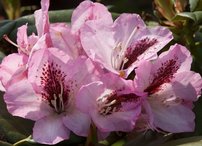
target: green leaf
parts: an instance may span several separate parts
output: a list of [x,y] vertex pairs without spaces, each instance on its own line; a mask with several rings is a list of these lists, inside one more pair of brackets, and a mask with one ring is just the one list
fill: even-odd
[[0,146],[12,146],[12,144],[6,142],[0,141]]
[[122,140],[119,140],[110,146],[123,146],[125,144],[125,140],[121,139]]
[[190,9],[192,12],[195,11],[201,11],[202,9],[202,0],[189,0],[190,8]]
[[111,12],[112,16],[114,20],[119,17],[120,14],[118,13]]
[[190,20],[192,21],[197,25],[198,25],[202,24],[202,11],[196,11],[194,12],[186,12],[178,13],[173,19],[173,21]]
[[4,53],[0,51],[0,63],[2,61],[5,56],[5,54]]
[[197,137],[192,137],[180,139],[168,142],[167,143],[162,145],[163,146],[201,146],[202,144],[202,136],[195,136]]

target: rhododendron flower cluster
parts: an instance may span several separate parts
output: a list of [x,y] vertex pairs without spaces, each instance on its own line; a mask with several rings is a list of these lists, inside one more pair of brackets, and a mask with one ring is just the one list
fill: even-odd
[[61,23],[50,24],[48,16],[49,0],[41,0],[41,9],[35,12],[35,18],[37,34],[27,35],[27,25],[25,24],[18,29],[17,36],[17,42],[18,52],[11,54],[4,58],[0,66],[0,72],[1,90],[5,92],[4,99],[7,105],[7,109],[12,115],[21,117],[35,121],[32,137],[37,142],[45,144],[54,144],[64,140],[69,139],[70,131],[79,136],[87,137],[90,129],[91,125],[95,126],[98,132],[99,138],[105,138],[112,132],[120,131],[124,132],[139,131],[144,131],[150,129],[159,131],[176,133],[194,131],[194,120],[195,116],[192,110],[193,106],[193,102],[197,100],[201,93],[202,83],[201,76],[191,70],[192,57],[190,53],[185,47],[178,44],[172,45],[167,51],[160,53],[158,52],[173,39],[172,34],[168,29],[160,26],[152,28],[147,27],[139,15],[135,14],[121,14],[114,22],[110,13],[104,5],[87,1],[82,2],[73,12],[71,22],[71,24]]

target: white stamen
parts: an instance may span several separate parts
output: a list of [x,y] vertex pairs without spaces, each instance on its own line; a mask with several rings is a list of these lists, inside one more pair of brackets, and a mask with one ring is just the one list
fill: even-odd
[[118,109],[115,107],[112,106],[117,102],[116,99],[113,100],[109,102],[108,97],[112,95],[111,94],[115,91],[111,90],[105,90],[105,91],[99,98],[98,97],[96,101],[97,101],[98,110],[101,115],[106,115],[116,111]]
[[138,27],[135,27],[131,33],[124,46],[122,44],[124,43],[119,42],[113,50],[112,56],[111,59],[111,63],[113,68],[117,70],[123,70],[124,64],[128,61],[126,57],[125,59],[125,54],[127,50],[129,44],[132,38],[138,29]]
[[104,105],[106,106],[110,106],[116,103],[116,100],[113,100],[113,101],[107,104]]
[[53,97],[54,95],[54,99],[50,101],[52,102],[51,103],[54,107],[57,113],[58,112],[59,112],[57,105],[57,97],[54,93]]
[[19,46],[11,40],[10,39],[5,33],[3,36],[3,37],[6,41],[18,48],[19,48]]
[[[53,94],[54,98],[52,101],[51,99],[51,103],[54,107],[56,112],[59,113],[63,111],[64,109],[64,104],[63,95],[63,91],[64,89],[61,81],[60,80],[60,85],[61,89],[60,93],[57,97],[55,93],[54,96]],[[57,106],[57,99],[59,103],[58,104]]]
[[27,50],[23,48],[22,48],[11,40],[10,39],[6,34],[4,35],[3,36],[3,37],[5,40],[19,49],[24,53],[28,55],[29,54]]
[[125,45],[122,50],[123,53],[125,53],[130,42],[135,33],[138,29],[138,27],[135,27],[131,33],[128,39],[125,44]]
[[121,60],[119,59],[121,58],[120,53],[122,48],[120,47],[122,46],[121,43],[117,43],[119,44],[115,46],[117,47],[113,48],[113,52],[111,58],[111,63],[113,68],[117,70],[119,69],[120,63]]

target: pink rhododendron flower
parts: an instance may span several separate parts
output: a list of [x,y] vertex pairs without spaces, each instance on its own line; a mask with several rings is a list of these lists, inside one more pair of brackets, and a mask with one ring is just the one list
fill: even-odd
[[112,72],[119,74],[122,70],[126,70],[125,75],[126,76],[136,67],[141,60],[150,60],[156,58],[157,52],[163,48],[172,38],[172,33],[167,29],[162,27],[150,28],[152,29],[147,28],[142,20],[139,15],[133,14],[121,14],[116,20],[113,25],[105,25],[97,21],[90,21],[86,22],[84,26],[81,30],[81,42],[83,47],[87,54],[92,60],[100,63],[107,69]]
[[[3,88],[2,89],[3,91],[7,91],[6,90],[10,84],[10,83],[11,78],[13,83],[15,79],[14,78],[16,77],[15,74],[23,74],[24,71],[27,70],[27,65],[30,59],[30,53],[29,55],[24,52],[24,49],[22,53],[21,50],[17,53],[15,53],[11,54],[4,58],[0,66],[0,80],[2,84]],[[49,47],[49,39],[47,39],[47,35],[43,35],[45,36],[41,37],[33,47],[33,48],[31,49],[36,50],[47,48]]]
[[202,81],[201,76],[197,73],[190,71],[191,67],[192,59],[190,52],[184,47],[178,44],[171,46],[169,50],[159,55],[156,54],[167,44],[172,40],[172,33],[166,28],[160,26],[153,28],[148,28],[138,14],[122,14],[113,22],[112,16],[105,6],[99,3],[94,3],[90,1],[83,1],[73,12],[70,25],[66,23],[58,23],[50,24],[48,12],[50,0],[41,0],[41,9],[34,12],[37,34],[27,35],[28,24],[24,25],[18,28],[16,44],[7,39],[18,48],[18,52],[11,54],[4,58],[0,66],[0,90],[5,91],[4,99],[8,110],[12,115],[17,116],[35,121],[32,137],[34,141],[44,144],[55,144],[67,139],[69,139],[70,131],[79,136],[92,136],[89,131],[91,126],[97,129],[99,138],[106,138],[111,132],[118,131],[126,132],[151,129],[176,133],[193,131],[195,114],[192,112],[193,104],[198,98],[201,93],[202,85]]
[[78,58],[75,60],[69,60],[68,55],[56,48],[48,48],[46,49],[41,49],[33,53],[29,62],[28,67],[28,72],[26,71],[23,73],[25,74],[21,80],[10,85],[4,97],[9,112],[14,115],[30,119],[36,121],[33,130],[33,139],[40,143],[50,144],[54,144],[69,138],[70,131],[72,131],[76,134],[80,136],[87,136],[90,124],[89,117],[85,114],[79,111],[75,106],[75,97],[78,91],[82,85],[89,83],[93,80],[94,67],[89,59],[83,58]]
[[[39,39],[45,34],[49,33],[49,26],[50,28],[48,13],[49,4],[49,0],[41,0],[41,7],[43,7],[39,10],[35,11],[35,23],[38,35],[35,35],[34,33],[30,36],[27,35],[27,25],[24,25],[18,28],[17,37],[17,42],[19,50],[19,53],[21,53],[21,52],[27,55],[29,55],[31,51],[33,51],[32,49]],[[51,45],[51,40],[49,40],[50,47]]]
[[125,80],[118,76],[114,74],[106,74],[101,79],[101,81],[94,82],[84,86],[80,90],[76,102],[79,109],[84,112],[89,114],[93,122],[101,133],[108,133],[114,131],[123,131],[127,132],[132,130],[135,126],[135,122],[138,118],[141,111],[141,104],[144,99],[144,94],[136,92],[134,88],[131,80]]
[[[27,36],[27,25],[24,25],[18,28],[17,37],[17,44],[15,44],[9,40],[7,36],[5,36],[5,40],[6,39],[17,47],[18,47],[18,53],[14,53],[6,57],[5,57],[0,66],[0,79],[3,87],[1,89],[5,91],[8,86],[8,82],[12,79],[12,83],[14,81],[13,77],[16,73],[20,74],[21,70],[23,72],[28,62],[30,54],[33,50],[37,50],[42,48],[46,48],[52,46],[52,45],[51,41],[46,33],[48,32],[48,24],[49,26],[48,17],[48,12],[49,0],[42,0],[41,2],[42,6],[42,10],[38,10],[41,12],[39,16],[38,14],[36,18],[37,28],[37,32],[39,33],[39,37],[34,34],[30,35],[32,36]],[[39,19],[44,16],[46,21],[48,21],[41,24],[40,23],[41,19],[40,21]],[[43,28],[39,27],[43,26]]]
[[158,128],[162,130],[174,133],[183,132],[194,131],[194,120],[195,116],[192,110],[192,103],[197,100],[197,97],[201,94],[202,82],[201,76],[197,73],[190,71],[192,60],[192,58],[188,50],[184,47],[176,44],[167,51],[161,54],[158,59],[152,62],[145,61],[139,65],[139,66],[136,70],[136,84],[139,89],[143,91],[149,93],[145,104],[145,108],[150,117],[151,126]]

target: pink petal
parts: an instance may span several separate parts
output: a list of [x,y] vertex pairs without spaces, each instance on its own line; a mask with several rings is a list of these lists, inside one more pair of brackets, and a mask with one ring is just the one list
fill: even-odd
[[126,48],[128,44],[130,44],[132,40],[132,38],[135,39],[136,37],[136,40],[138,35],[141,31],[140,30],[146,27],[145,23],[144,22],[139,15],[135,14],[122,14],[115,20],[114,25],[114,32],[115,30],[114,38],[116,41],[116,43],[121,43],[122,48]]
[[68,114],[64,117],[63,118],[63,122],[65,126],[76,134],[76,135],[83,136],[87,137],[87,136],[89,132],[91,121],[89,116],[88,115],[81,112],[77,110],[75,110],[70,113],[66,113]]
[[107,8],[103,5],[99,3],[94,3],[90,1],[85,1],[81,3],[80,4],[73,12],[71,20],[72,24],[72,28],[73,32],[78,32],[82,26],[83,26],[86,21],[93,20],[99,20],[101,24],[110,25],[113,23],[112,17],[110,12],[108,12]]
[[[139,65],[138,69],[136,69],[136,75],[137,73],[136,79],[137,87],[138,85],[140,89],[141,88],[145,87],[145,91],[148,92],[154,92],[158,91],[161,85],[171,82],[171,81],[177,73],[182,72],[188,70],[190,70],[190,67],[192,59],[190,54],[187,49],[179,45],[174,45],[176,46],[173,46],[167,51],[161,54],[156,60],[151,63],[147,63],[145,62]],[[148,73],[147,75],[145,74],[144,73],[144,72]],[[144,67],[147,66],[147,68]]]
[[[103,91],[103,83],[99,81],[95,81],[97,82],[93,82],[89,84],[82,86],[79,91],[76,97],[76,107],[80,110],[85,113],[89,113],[90,110],[98,108],[97,107],[96,102],[97,96],[98,98]],[[87,101],[89,102],[86,102]]]
[[133,50],[140,53],[138,54],[137,52],[137,56],[133,55],[133,57],[137,57],[137,60],[135,60],[130,68],[134,69],[134,67],[137,67],[139,63],[143,60],[153,60],[157,58],[157,53],[169,42],[173,39],[171,31],[169,31],[169,29],[162,27],[161,27],[150,28],[152,29],[147,28],[143,29],[139,34],[135,34],[134,38],[132,38],[132,43],[130,47],[135,49]]
[[0,79],[4,87],[6,86],[8,82],[11,78],[14,73],[18,71],[17,70],[24,66],[24,63],[25,65],[27,59],[26,58],[25,56],[17,54],[18,53],[14,53],[9,55],[3,59],[1,64],[0,67]]
[[141,111],[141,110],[140,106],[133,110],[125,112],[117,112],[113,114],[107,116],[103,116],[98,114],[97,111],[90,111],[90,113],[92,117],[92,119],[95,124],[101,132],[106,132],[119,131],[123,131],[127,132],[131,131],[134,127],[135,126],[135,122],[137,119]]
[[64,126],[62,119],[62,115],[54,115],[46,117],[45,117],[37,121],[36,122],[33,129],[33,139],[37,142],[45,144],[55,144],[60,142],[64,140],[69,138],[70,131]]
[[62,25],[56,25],[52,26],[52,24],[50,28],[50,33],[53,44],[53,46],[62,50],[68,54],[71,58],[75,58],[79,56],[79,50],[80,52],[79,48],[80,49],[77,43],[78,39],[76,35],[72,34],[72,33],[69,26],[65,25],[66,26]]
[[118,89],[122,89],[122,90],[126,89],[130,91],[133,91],[134,89],[133,83],[132,80],[126,80],[121,77],[118,75],[111,73],[107,73],[101,76],[101,81],[106,85],[104,86],[111,88],[109,89],[114,89],[114,90]]
[[38,39],[36,43],[34,44],[33,45],[33,46],[30,51],[30,56],[28,57],[31,57],[33,52],[38,51],[36,50],[48,48],[54,46],[52,44],[52,40],[50,39],[50,35],[48,34],[46,34],[44,35]]
[[[38,68],[42,66],[43,62],[43,60],[47,60],[48,56],[48,54],[44,52],[48,52],[47,51],[46,49],[41,49],[39,50],[34,52],[30,59],[28,66],[28,79],[31,83],[35,83],[36,77],[38,70]],[[40,84],[39,82],[37,83],[36,81],[36,84]]]
[[[193,87],[190,88],[191,83],[187,85],[189,86],[183,86],[183,81],[182,84],[181,85],[179,81],[177,85],[175,82],[173,87],[172,83],[163,84],[160,90],[153,94],[148,97],[148,101],[150,104],[153,113],[154,119],[154,126],[158,127],[164,130],[165,131],[176,133],[180,132],[184,132],[193,131],[194,125],[194,114],[191,110],[192,106],[188,106],[193,102],[194,98],[194,95],[196,99],[196,93],[193,93],[194,92]],[[182,93],[184,90],[186,95],[186,90],[187,90],[191,92],[192,94],[188,93],[189,97],[185,95]],[[181,92],[176,90],[180,87]],[[174,124],[173,120],[175,120]]]
[[142,91],[144,91],[150,84],[150,79],[152,68],[153,67],[151,62],[147,61],[143,61],[138,67],[138,68],[135,69],[136,76],[135,77],[135,87],[136,85],[138,89]]
[[41,97],[36,94],[35,93],[30,83],[25,78],[21,80],[10,85],[6,92],[4,96],[4,99],[7,105],[7,108],[10,113],[15,116],[19,116],[25,118],[31,119],[32,120],[36,120],[40,119],[40,118],[50,114],[52,110],[51,110],[49,106],[42,102]]
[[36,11],[35,10],[34,16],[35,14],[35,23],[37,30],[39,38],[40,37],[44,34],[49,32],[49,21],[48,12],[49,4],[49,0],[42,0],[41,3],[41,9]]
[[34,33],[28,37],[27,34],[27,25],[24,25],[18,28],[17,37],[17,43],[19,46],[19,50],[18,48],[19,53],[23,53],[27,55],[29,55],[29,54],[31,51],[33,46],[35,45],[39,38]]
[[176,60],[179,67],[178,73],[179,72],[190,70],[192,61],[192,57],[190,53],[186,47],[185,49],[185,47],[178,44],[174,44],[176,45],[171,46],[169,50],[162,53],[161,54],[159,57],[162,62],[166,62],[164,61],[173,59]]
[[25,48],[26,48],[28,44],[27,28],[27,25],[24,25],[18,28],[17,37],[17,44],[20,46],[18,47]]
[[133,106],[133,108],[124,102],[122,104],[123,108],[121,109],[125,112],[120,111],[114,112],[109,115],[104,116],[99,113],[98,108],[97,101],[98,103],[98,98],[102,98],[102,96],[112,93],[109,91],[117,90],[115,91],[124,90],[120,93],[127,93],[130,91],[131,94],[131,90],[130,81],[126,82],[121,78],[115,75],[114,74],[114,78],[113,75],[106,75],[106,77],[102,78],[102,82],[97,81],[84,86],[81,88],[76,99],[76,105],[81,111],[89,114],[95,124],[101,132],[122,131],[129,131],[133,129],[137,118],[140,113],[141,109],[141,106],[137,105]]
[[[86,53],[92,60],[104,65],[104,67],[113,72],[117,72],[112,66],[112,58],[111,60],[113,50],[116,46],[115,41],[113,37],[113,33],[111,28],[104,25],[96,21],[94,22],[87,22],[81,30],[80,39],[81,37],[81,43]],[[107,35],[107,40],[106,38]]]
[[98,77],[97,76],[97,71],[93,64],[91,60],[86,58],[79,57],[75,60],[68,61],[68,63],[66,65],[65,72],[67,76],[67,81],[68,79],[73,80],[77,81],[76,82],[76,84],[75,91],[78,91],[82,85],[88,84],[93,81],[96,81]]
[[154,117],[154,125],[158,127],[165,131],[167,131],[173,133],[186,132],[190,132],[194,130],[195,122],[194,123],[195,116],[193,112],[188,108],[182,105],[170,106],[167,107],[162,105],[158,105],[158,106],[153,107]]
[[186,100],[193,101],[197,100],[197,97],[201,95],[202,81],[200,74],[192,72],[193,71],[185,71],[187,72],[182,72],[175,75],[175,77],[172,82],[175,93],[179,95],[178,96]]

